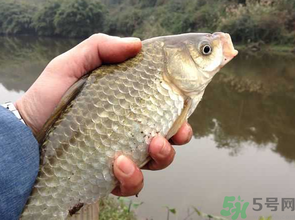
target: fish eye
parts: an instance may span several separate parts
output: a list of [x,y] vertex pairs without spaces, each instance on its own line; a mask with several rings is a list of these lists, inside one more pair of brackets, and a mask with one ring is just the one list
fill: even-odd
[[205,44],[207,45],[202,46],[202,54],[205,55],[210,55],[212,53],[212,49],[210,45],[209,44]]

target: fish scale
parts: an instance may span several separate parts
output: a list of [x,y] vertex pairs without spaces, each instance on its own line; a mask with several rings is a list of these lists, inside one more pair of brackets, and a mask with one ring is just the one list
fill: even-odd
[[[181,125],[192,113],[202,98],[205,88],[216,73],[238,53],[234,48],[229,35],[219,32],[212,34],[199,34],[195,33],[155,38],[144,41],[142,51],[135,57],[120,64],[102,66],[83,77],[68,90],[52,115],[48,120],[38,138],[41,145],[41,162],[38,176],[30,197],[20,218],[22,220],[52,220],[77,219],[90,220],[97,219],[98,209],[94,202],[108,195],[117,185],[117,181],[113,173],[113,162],[121,154],[130,157],[140,168],[149,160],[148,147],[152,138],[159,134],[168,138],[175,134]],[[74,214],[79,211],[79,216]],[[90,206],[86,204],[95,204]]]
[[159,133],[164,136],[180,114],[184,104],[183,97],[173,91],[164,81],[162,76],[163,66],[163,56],[157,55],[157,61],[153,57],[161,51],[158,44],[143,45],[143,50],[137,57],[118,65],[116,69],[109,66],[104,66],[91,73],[79,95],[71,102],[62,115],[55,123],[43,144],[42,149],[46,149],[42,156],[42,166],[31,196],[21,217],[22,220],[29,219],[65,219],[70,209],[79,203],[87,204],[95,202],[99,198],[108,195],[116,185],[116,181],[112,171],[112,165],[114,158],[123,153],[134,161],[139,167],[148,157],[148,146],[152,137]]

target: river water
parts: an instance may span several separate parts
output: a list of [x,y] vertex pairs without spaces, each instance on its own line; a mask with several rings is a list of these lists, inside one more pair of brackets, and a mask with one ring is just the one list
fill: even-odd
[[[240,53],[229,65],[216,75],[206,91],[203,100],[189,121],[194,131],[194,137],[189,144],[176,148],[177,153],[173,164],[165,170],[153,172],[145,170],[145,186],[138,198],[131,198],[134,203],[144,202],[135,211],[139,219],[167,219],[167,212],[165,207],[176,208],[176,214],[170,214],[169,219],[174,220],[202,219],[192,212],[194,207],[205,213],[219,216],[226,196],[234,196],[236,211],[231,214],[228,219],[237,211],[244,209],[248,220],[258,220],[259,216],[272,216],[272,220],[287,220],[295,219],[295,212],[285,207],[287,197],[291,203],[295,197],[295,69],[294,55],[272,55],[265,53],[254,54]],[[0,103],[17,100],[30,86],[42,71],[50,59],[75,45],[77,40],[33,38],[24,38],[0,37]],[[262,205],[261,210],[257,211],[253,210],[260,208],[253,200]],[[273,205],[277,210],[271,211]],[[238,196],[243,200],[239,201]],[[240,203],[241,207],[236,206]]]

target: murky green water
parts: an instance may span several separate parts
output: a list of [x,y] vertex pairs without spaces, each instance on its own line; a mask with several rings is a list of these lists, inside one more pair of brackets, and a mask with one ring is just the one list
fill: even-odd
[[[246,211],[248,220],[255,220],[262,215],[266,216],[272,215],[274,220],[294,219],[295,212],[288,209],[282,211],[282,198],[295,198],[295,61],[295,56],[259,55],[248,55],[240,53],[238,57],[217,75],[207,89],[203,100],[190,120],[194,130],[194,139],[184,147],[177,147],[177,153],[174,163],[168,168],[162,171],[152,172],[145,171],[145,186],[141,194],[134,201],[145,202],[136,211],[140,219],[166,219],[167,215],[164,206],[168,206],[177,210],[177,215],[170,215],[170,219],[200,219],[194,214],[187,218],[188,213],[193,209],[187,210],[193,206],[204,212],[219,216],[225,196],[240,196],[246,202],[250,202]],[[72,40],[18,38],[2,38],[0,40],[0,103],[7,101],[14,101],[24,93],[38,76],[51,58],[75,45],[78,41]],[[266,198],[278,198],[278,211],[271,211],[266,204]],[[263,198],[259,201],[263,206],[261,211],[254,211],[258,206],[253,204],[253,198]]]

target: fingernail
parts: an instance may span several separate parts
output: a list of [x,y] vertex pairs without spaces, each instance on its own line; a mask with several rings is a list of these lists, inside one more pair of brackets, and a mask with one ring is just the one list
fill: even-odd
[[137,42],[142,41],[138,38],[134,37],[124,37],[126,38],[121,38],[122,41],[127,42]]
[[170,148],[166,143],[164,139],[162,137],[161,142],[161,149],[159,153],[160,155],[164,156],[168,156],[170,153]]
[[121,155],[116,159],[116,163],[119,169],[126,175],[130,175],[134,172],[135,168],[133,163],[132,165],[132,163],[129,159],[122,155]]

